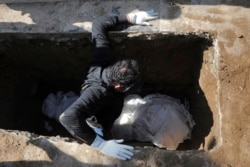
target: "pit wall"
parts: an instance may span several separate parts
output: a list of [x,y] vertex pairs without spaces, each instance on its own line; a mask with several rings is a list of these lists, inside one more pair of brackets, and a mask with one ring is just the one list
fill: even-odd
[[[148,27],[132,26],[125,30],[130,38],[145,32],[150,33],[158,32],[165,33],[186,34],[191,32],[199,34],[205,32],[211,35],[213,39],[213,46],[209,47],[204,53],[202,67],[200,71],[199,85],[213,114],[213,126],[210,132],[204,140],[203,145],[200,146],[200,150],[205,150],[205,153],[196,152],[190,154],[200,157],[200,153],[204,160],[202,166],[211,166],[215,163],[219,166],[248,166],[250,163],[250,154],[249,150],[250,146],[250,100],[250,83],[249,34],[250,20],[249,12],[250,2],[242,0],[212,0],[208,1],[204,0],[178,0],[174,1],[170,0],[144,1],[74,1],[69,2],[61,0],[59,1],[34,0],[27,1],[23,0],[22,3],[17,1],[0,1],[0,33],[12,33],[16,34],[35,33],[83,33],[90,32],[91,28],[91,21],[96,17],[104,15],[118,15],[134,11],[139,9],[144,10],[153,9],[159,12],[159,19],[151,22],[152,26]],[[46,161],[48,166],[52,164],[48,161],[77,163],[84,162],[94,162],[98,164],[106,164],[107,167],[119,162],[107,160],[103,156],[100,160],[94,154],[95,160],[90,160],[93,153],[83,145],[81,145],[85,151],[76,151],[79,146],[77,143],[68,143],[62,140],[55,140],[48,138],[32,137],[32,134],[26,134],[4,131],[0,131],[1,137],[11,136],[8,140],[1,140],[1,148],[4,148],[0,155],[0,160],[5,162],[3,165],[10,161],[19,161],[23,163],[38,161]],[[51,154],[46,157],[46,154],[40,150],[35,153],[29,149],[30,145],[26,142],[30,137],[32,145],[53,150],[58,147],[53,147],[49,143],[59,147],[64,145],[59,155]],[[19,157],[13,158],[13,148],[19,146],[28,146],[23,149],[19,149]],[[139,153],[133,165],[140,166],[140,159],[146,159],[148,155],[143,155]],[[156,166],[165,159],[157,161],[149,160],[144,162]],[[73,161],[63,161],[63,153],[69,154]],[[85,154],[90,151],[89,159],[81,159],[78,154]],[[160,150],[158,153],[151,150],[147,153],[155,152],[158,155],[168,155]],[[38,154],[38,158],[34,160],[28,156]],[[212,159],[213,163],[207,163],[206,158]],[[46,147],[41,147],[47,142]],[[192,166],[192,161],[188,166]]]

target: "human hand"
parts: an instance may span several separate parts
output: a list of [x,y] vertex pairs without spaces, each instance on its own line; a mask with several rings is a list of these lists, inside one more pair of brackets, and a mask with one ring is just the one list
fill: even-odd
[[103,137],[103,129],[99,128],[93,128],[94,132],[98,135]]
[[97,118],[94,116],[92,116],[86,119],[86,124],[87,122],[88,126],[92,128],[97,135],[102,136],[103,136],[103,130],[102,125],[98,123]]
[[105,155],[123,160],[131,159],[132,155],[133,157],[133,152],[132,152],[134,148],[131,146],[126,145],[122,144],[119,144],[123,142],[123,139],[119,140],[107,140],[107,141],[103,139],[99,136],[97,135],[94,141],[91,145],[91,146],[95,148]]
[[126,15],[129,22],[133,24],[144,25],[152,25],[148,22],[146,22],[150,20],[157,19],[158,17],[158,13],[156,12],[154,12],[153,8],[152,10],[144,11],[142,11],[130,13]]

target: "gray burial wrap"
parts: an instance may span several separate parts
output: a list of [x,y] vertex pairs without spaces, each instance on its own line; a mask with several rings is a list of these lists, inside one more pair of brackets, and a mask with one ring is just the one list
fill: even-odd
[[190,139],[192,130],[195,123],[191,115],[188,110],[188,105],[182,104],[179,99],[174,98],[166,95],[158,94],[150,94],[143,98],[137,95],[130,95],[125,98],[124,102],[124,106],[121,115],[115,121],[112,130],[113,138],[129,140],[136,139],[137,141],[150,142],[157,146],[161,148],[166,148],[170,150],[176,150],[179,144],[183,142],[186,139]]

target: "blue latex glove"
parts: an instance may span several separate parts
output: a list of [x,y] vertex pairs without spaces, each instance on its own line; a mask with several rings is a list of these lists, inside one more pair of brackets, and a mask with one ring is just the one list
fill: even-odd
[[86,122],[89,126],[90,127],[92,128],[97,135],[102,136],[103,136],[103,129],[101,125],[102,124],[99,124],[96,117],[94,116],[92,116],[88,118],[87,117]]
[[105,155],[108,156],[120,159],[121,160],[126,160],[131,159],[132,155],[133,157],[133,152],[132,152],[134,148],[131,146],[126,145],[122,144],[119,144],[123,142],[123,139],[119,140],[107,140],[107,141],[103,139],[99,136],[97,135],[94,141],[90,146],[95,148]]
[[103,136],[103,129],[99,128],[93,128],[93,129],[97,135],[104,137]]

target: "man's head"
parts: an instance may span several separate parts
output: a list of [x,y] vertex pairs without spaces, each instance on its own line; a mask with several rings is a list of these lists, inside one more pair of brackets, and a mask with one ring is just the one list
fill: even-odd
[[134,60],[122,60],[120,61],[119,61],[114,64],[107,69],[107,78],[110,85],[116,90],[122,92],[124,92],[131,88],[135,83],[138,79],[140,75],[138,63]]

